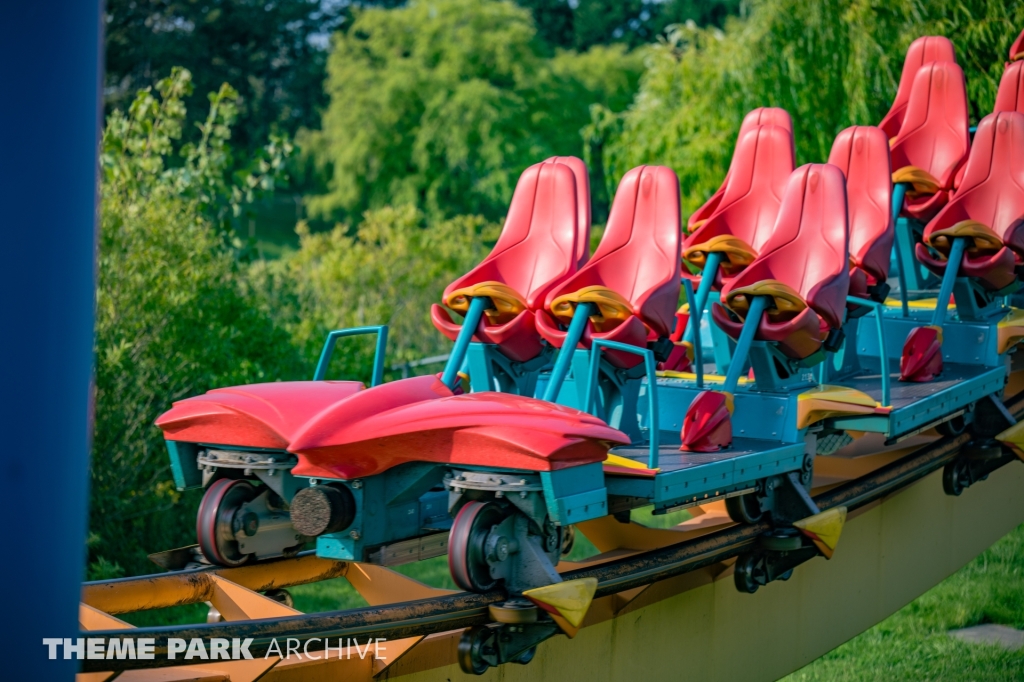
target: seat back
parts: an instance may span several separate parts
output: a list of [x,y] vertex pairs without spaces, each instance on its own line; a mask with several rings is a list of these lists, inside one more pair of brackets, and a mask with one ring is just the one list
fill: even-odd
[[906,167],[916,167],[932,175],[944,191],[950,189],[957,171],[966,159],[970,145],[966,87],[963,72],[957,64],[950,62],[932,62],[919,69],[915,77],[902,126],[891,146],[891,165],[894,172]]
[[993,113],[1013,111],[1024,114],[1024,59],[1009,64],[1004,71],[1000,81]]
[[961,185],[953,199],[926,227],[925,237],[938,230],[947,228],[965,220],[977,221],[990,228],[1004,243],[1020,255],[1024,257],[1024,114],[1013,112],[999,112],[985,117],[979,124]]
[[896,94],[889,111],[878,125],[890,139],[897,135],[903,122],[916,72],[927,63],[939,61],[955,62],[955,52],[952,42],[941,36],[922,36],[913,41],[908,49]]
[[847,202],[844,176],[838,167],[828,164],[807,164],[794,171],[788,179],[774,232],[758,258],[728,284],[722,297],[726,299],[731,291],[769,280],[781,282],[797,292],[812,309],[833,329],[841,327],[849,287]]
[[793,131],[791,117],[785,109],[772,107],[759,107],[749,112],[744,118],[740,128],[734,153],[726,176],[718,190],[695,212],[690,216],[687,222],[688,231],[692,233],[701,223],[709,218],[719,206],[733,168],[737,163],[737,152],[739,145],[739,140],[748,132],[762,125],[776,125],[787,129],[792,137]]
[[1024,59],[1024,31],[1022,31],[1011,45],[1008,54],[1008,64],[1019,60]]
[[579,239],[580,212],[578,207],[577,178],[570,166],[557,162],[543,162],[530,167],[523,172],[516,187],[500,237],[489,255],[474,269],[448,286],[443,294],[446,301],[451,291],[485,282],[500,282],[510,287],[522,296],[529,309],[536,310],[542,306],[549,291],[560,282],[577,271],[580,254]]
[[576,180],[576,190],[578,214],[577,233],[577,267],[582,267],[589,258],[590,253],[591,201],[588,169],[582,159],[571,157],[551,157],[543,163],[558,163],[568,166],[572,171]]
[[740,238],[757,252],[771,234],[788,178],[795,166],[792,132],[781,125],[756,126],[742,135],[737,144],[733,163],[719,207],[711,217],[685,240],[684,248],[704,243],[715,236],[730,235]]
[[640,166],[627,172],[620,183],[614,197],[606,229],[598,248],[583,268],[552,290],[547,299],[548,306],[556,298],[592,286],[602,286],[617,293],[629,302],[633,313],[660,337],[668,336],[672,328],[680,291],[680,248],[681,226],[678,177],[670,168],[657,166]]
[[894,231],[892,216],[892,188],[888,141],[886,135],[880,128],[868,126],[853,126],[842,131],[835,140],[827,162],[839,168],[846,178],[846,189],[849,214],[849,252],[852,262],[879,282],[885,282],[888,276]]

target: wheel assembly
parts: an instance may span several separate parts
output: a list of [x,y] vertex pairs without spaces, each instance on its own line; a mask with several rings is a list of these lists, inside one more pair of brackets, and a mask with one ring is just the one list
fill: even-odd
[[[492,576],[487,558],[488,548],[485,546],[492,528],[502,522],[509,514],[498,504],[491,502],[469,501],[458,511],[450,532],[448,561],[451,574],[457,585],[465,591],[484,592],[494,587],[497,582]],[[509,552],[508,541],[489,549],[500,558],[506,558]]]
[[238,566],[244,564],[253,555],[242,553],[235,535],[236,531],[241,530],[251,535],[257,531],[253,526],[255,518],[249,519],[237,514],[241,506],[257,497],[257,492],[254,486],[247,481],[236,479],[221,479],[214,482],[205,493],[200,505],[197,520],[197,536],[201,551],[209,562],[226,566]]
[[754,524],[760,521],[764,515],[759,501],[755,493],[749,493],[726,498],[725,503],[727,511],[729,516],[734,522],[742,524]]

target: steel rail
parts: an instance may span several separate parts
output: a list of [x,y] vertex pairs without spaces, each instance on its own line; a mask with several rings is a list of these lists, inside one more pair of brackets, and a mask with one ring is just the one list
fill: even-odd
[[[465,593],[388,605],[306,615],[226,623],[178,625],[88,632],[82,636],[102,638],[153,638],[156,657],[148,660],[133,659],[83,660],[82,672],[114,671],[182,665],[180,661],[167,662],[166,654],[168,638],[253,638],[249,650],[253,656],[265,656],[273,639],[292,639],[304,643],[308,640],[329,638],[366,642],[374,639],[391,640],[456,630],[488,622],[487,606],[505,599],[504,591],[494,590],[481,594]],[[667,579],[738,556],[755,543],[757,536],[771,527],[765,522],[753,525],[735,526],[688,541],[563,574],[566,579],[594,577],[599,581],[596,598]],[[954,437],[944,437],[895,462],[815,496],[814,500],[821,510],[842,506],[854,511],[905,488],[935,471],[954,459],[970,438],[968,432]],[[1005,405],[1014,418],[1024,416],[1024,396],[1023,392]],[[310,646],[313,651],[323,651],[323,645],[318,643]]]

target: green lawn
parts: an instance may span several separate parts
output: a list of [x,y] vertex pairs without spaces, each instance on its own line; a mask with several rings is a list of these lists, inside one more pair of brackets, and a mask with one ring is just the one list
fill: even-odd
[[[1024,650],[1010,653],[993,646],[967,644],[946,636],[948,630],[986,623],[996,623],[1024,629],[1024,524],[951,577],[886,620],[795,673],[785,678],[786,682],[834,681],[845,682],[885,680],[940,680],[945,681],[1024,680]],[[321,583],[290,588],[297,608],[304,612],[329,611],[367,605],[343,577]],[[139,626],[203,621],[206,609],[202,604],[127,615],[124,619]],[[399,571],[429,585],[453,589],[445,556],[399,567]],[[686,512],[678,512],[670,518],[652,516],[644,510],[636,510],[633,520],[648,525],[672,525],[685,519]],[[570,558],[577,560],[593,554],[597,550],[579,533]]]
[[1024,650],[1009,652],[995,646],[967,644],[946,635],[949,630],[988,623],[1024,628],[1024,528],[1023,524],[961,570],[881,623],[784,679],[788,682],[807,682],[814,681],[845,682],[887,680],[995,681],[1024,680]]

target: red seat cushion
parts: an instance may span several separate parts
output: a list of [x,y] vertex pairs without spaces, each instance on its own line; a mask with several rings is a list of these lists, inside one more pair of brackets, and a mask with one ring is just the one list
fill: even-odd
[[789,131],[792,137],[792,122],[788,112],[781,108],[767,107],[760,107],[749,112],[744,118],[737,137],[737,143],[729,170],[719,189],[695,212],[691,215],[687,222],[688,231],[692,233],[701,223],[711,217],[720,204],[733,167],[737,162],[737,152],[739,145],[739,140],[746,133],[761,125],[778,125]]
[[[844,176],[838,167],[828,164],[809,164],[796,169],[789,178],[773,234],[757,259],[727,284],[721,295],[727,303],[737,291],[770,281],[782,284],[800,297],[808,307],[789,317],[781,310],[770,309],[761,320],[755,339],[777,342],[784,353],[796,358],[804,358],[816,351],[830,328],[835,330],[841,326],[849,287],[848,258],[848,217]],[[737,338],[743,324],[731,320],[718,303],[713,306],[714,320],[731,335]]]
[[891,164],[894,174],[907,167],[919,168],[934,178],[938,186],[936,193],[918,196],[909,191],[902,213],[922,221],[928,221],[948,200],[957,172],[965,161],[970,147],[966,86],[962,70],[957,64],[950,62],[933,62],[920,68],[915,76],[905,117],[899,132],[891,146]]
[[895,98],[888,112],[879,125],[888,138],[895,138],[901,127],[909,100],[913,82],[918,69],[930,62],[941,61],[956,62],[953,44],[949,39],[941,36],[923,36],[913,41],[908,49]]
[[1024,61],[1016,61],[1007,66],[1001,78],[993,112],[1014,111],[1024,114]]
[[[795,166],[792,133],[781,125],[756,126],[742,135],[738,142],[722,199],[718,208],[708,220],[684,240],[683,250],[703,244],[715,237],[729,235],[740,238],[757,253],[771,234],[786,185],[786,181]],[[719,286],[738,270],[726,264],[720,269],[717,282]]]
[[[479,265],[444,289],[444,301],[454,291],[477,284],[495,282],[507,285],[522,298],[527,306],[514,319],[493,321],[484,316],[474,335],[475,341],[499,345],[510,359],[526,361],[540,353],[542,346],[533,321],[535,311],[543,306],[547,293],[560,282],[576,272],[581,261],[585,262],[589,251],[589,186],[585,165],[578,159],[556,157],[526,169],[518,182],[501,235],[492,251]],[[447,310],[436,304],[431,309],[432,321],[441,333],[454,341],[462,324],[454,321]]]
[[[555,299],[594,286],[610,289],[628,302],[631,316],[616,325],[613,320],[606,320],[601,331],[591,326],[584,335],[583,344],[588,347],[594,338],[611,338],[644,347],[649,331],[662,338],[671,333],[680,290],[680,238],[681,234],[678,179],[674,172],[666,167],[641,166],[626,173],[617,189],[604,235],[592,258],[574,275],[562,282],[547,295],[546,308],[550,308]],[[551,314],[543,313],[537,317],[537,329],[553,345],[560,347],[565,335]],[[625,356],[622,362],[627,365],[637,364],[638,356]],[[626,328],[632,330],[626,338],[620,338]]]
[[[988,289],[997,291],[1011,284],[1017,276],[1015,271],[1024,261],[1024,114],[1013,112],[1001,112],[984,117],[978,127],[961,186],[949,204],[925,227],[924,239],[948,255],[949,241],[938,242],[935,238],[940,231],[947,230],[965,221],[976,221],[989,228],[1000,243],[992,244],[988,239],[970,243],[961,262],[961,275],[977,278]],[[917,248],[918,257],[931,269],[939,274],[945,271],[946,260],[936,257],[920,244]]]
[[853,126],[842,131],[834,142],[827,162],[839,168],[845,176],[849,216],[849,251],[852,265],[870,276],[874,283],[887,281],[890,262],[890,256],[894,234],[892,218],[892,189],[888,142],[886,135],[880,128],[867,126]]

